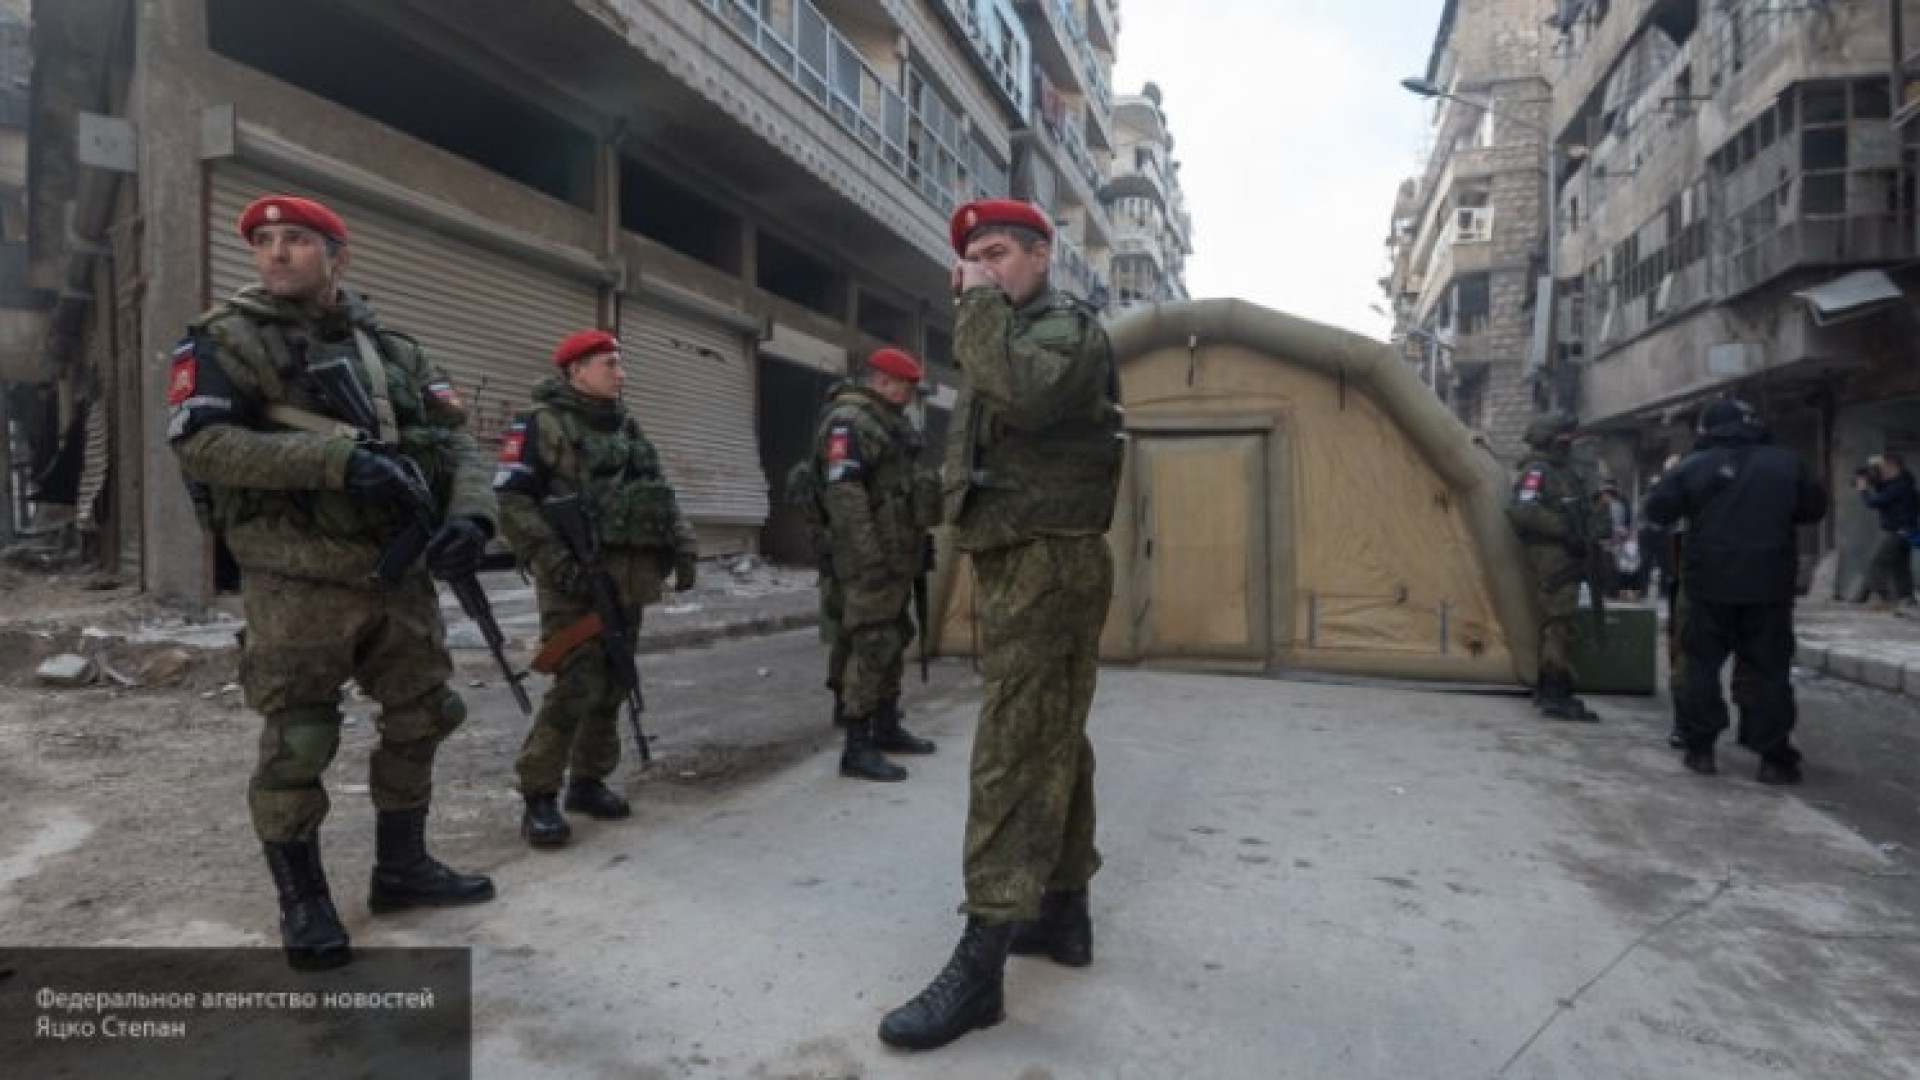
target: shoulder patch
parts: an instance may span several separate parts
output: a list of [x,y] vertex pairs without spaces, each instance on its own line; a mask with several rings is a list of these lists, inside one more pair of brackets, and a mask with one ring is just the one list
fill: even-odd
[[1516,484],[1516,500],[1520,502],[1531,502],[1537,500],[1544,485],[1544,471],[1536,466],[1526,470],[1519,478]]
[[196,343],[191,336],[184,339],[177,345],[172,354],[168,386],[168,405],[180,406],[193,396],[197,383],[197,368]]
[[851,420],[837,419],[830,424],[826,434],[823,451],[825,466],[825,480],[829,483],[858,479],[863,465],[857,436]]
[[450,379],[443,376],[432,378],[426,385],[426,391],[433,399],[442,405],[455,410],[463,410],[463,404]]
[[523,456],[528,424],[526,416],[516,416],[503,433],[498,459],[499,463],[504,465],[520,463]]

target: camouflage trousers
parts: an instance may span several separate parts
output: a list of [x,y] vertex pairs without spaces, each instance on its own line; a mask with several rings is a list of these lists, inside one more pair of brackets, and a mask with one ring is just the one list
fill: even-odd
[[350,676],[380,707],[376,722],[378,741],[371,754],[368,785],[373,804],[382,811],[419,808],[430,802],[436,748],[466,717],[464,702],[445,684],[452,671],[433,583],[423,572],[410,575],[396,588],[299,580],[263,573],[248,573],[242,581],[245,622],[239,676],[247,704],[263,715],[257,764],[249,785],[249,806],[256,833],[265,843],[307,840],[315,837],[330,807],[322,779],[340,744],[342,686]]
[[1557,670],[1567,672],[1577,680],[1571,657],[1571,640],[1579,613],[1579,581],[1572,581],[1562,586],[1541,592],[1541,603],[1543,618],[1540,631],[1540,671]]
[[[524,795],[556,794],[569,770],[576,779],[603,780],[614,772],[620,760],[619,715],[627,696],[599,640],[590,640],[575,648],[562,662],[542,701],[516,762],[519,791]],[[543,641],[588,614],[591,609],[578,601],[541,592],[540,602]],[[626,609],[630,641],[637,641],[643,610],[636,604]]]
[[822,626],[831,643],[826,685],[840,697],[846,716],[869,716],[885,702],[897,699],[901,693],[907,647],[914,637],[914,627],[907,610],[907,600],[903,599],[896,619],[849,628],[844,620],[844,600],[840,584],[829,577],[821,582]]
[[970,789],[963,858],[966,899],[960,911],[990,922],[1034,919],[1043,890],[1083,889],[1101,865],[1095,845],[1094,752],[1085,732],[1096,684],[1099,638],[1111,597],[1113,560],[1103,536],[1041,539],[972,556],[978,582],[984,670],[981,707],[970,768]]

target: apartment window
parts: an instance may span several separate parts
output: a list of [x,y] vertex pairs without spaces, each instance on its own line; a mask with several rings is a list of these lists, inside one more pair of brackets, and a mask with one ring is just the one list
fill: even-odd
[[1888,83],[1885,79],[1856,81],[1852,84],[1853,116],[1857,118],[1884,119],[1891,117],[1891,102]]
[[1847,129],[1843,126],[1829,127],[1809,127],[1802,131],[1802,167],[1809,170],[1843,168],[1847,165]]
[[1486,329],[1491,313],[1490,273],[1482,272],[1460,275],[1455,284],[1455,317],[1459,332],[1463,334],[1475,333]]
[[1845,83],[1810,83],[1802,88],[1803,122],[1808,125],[1843,123],[1847,117],[1847,88]]

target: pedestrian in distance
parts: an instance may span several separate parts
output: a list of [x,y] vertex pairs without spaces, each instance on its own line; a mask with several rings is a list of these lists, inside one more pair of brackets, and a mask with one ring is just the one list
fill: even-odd
[[[630,803],[605,783],[621,761],[618,715],[632,695],[636,739],[643,739],[638,726],[637,670],[631,665],[644,606],[660,599],[667,574],[678,592],[694,587],[697,570],[697,540],[653,447],[622,400],[626,374],[620,343],[612,334],[592,328],[560,340],[550,357],[555,370],[535,384],[531,409],[516,416],[504,434],[495,475],[502,529],[517,558],[534,576],[543,645],[534,667],[554,675],[515,763],[519,790],[524,800],[521,834],[534,848],[558,847],[570,840],[572,830],[562,810],[609,822],[630,817]],[[567,541],[568,528],[583,529],[587,561]]]
[[922,440],[905,412],[923,376],[919,362],[901,349],[881,348],[865,359],[863,379],[836,387],[816,422],[813,454],[808,464],[826,556],[822,561],[823,626],[832,628],[827,685],[834,695],[834,721],[846,730],[839,770],[842,776],[883,782],[904,781],[908,772],[884,754],[932,754],[937,746],[903,728],[900,703],[906,650],[916,631],[908,612],[915,585],[930,569],[930,528],[938,523],[939,491],[937,475],[921,463]]
[[1105,537],[1113,515],[1124,449],[1118,379],[1112,348],[1093,307],[1051,285],[1052,225],[1037,207],[1014,200],[989,200],[960,206],[950,223],[957,304],[954,350],[964,381],[942,467],[944,507],[958,549],[970,555],[976,573],[984,678],[972,761],[963,857],[965,931],[946,966],[920,994],[885,1016],[878,1035],[888,1046],[916,1050],[932,1049],[1004,1018],[1003,975],[1008,952],[1044,955],[1065,966],[1082,967],[1093,960],[1087,884],[1101,865],[1095,842],[1094,755],[1086,727],[1096,683],[1099,638],[1110,600],[1114,565]]
[[203,518],[239,564],[245,619],[239,675],[246,701],[264,719],[257,763],[248,786],[249,811],[278,893],[282,942],[290,966],[306,971],[349,963],[352,951],[325,877],[319,834],[330,805],[322,779],[340,744],[342,685],[351,677],[380,706],[367,786],[377,811],[376,852],[367,905],[374,914],[491,900],[495,888],[487,877],[457,873],[427,853],[425,839],[436,749],[466,718],[466,706],[448,682],[453,671],[433,580],[471,578],[496,527],[487,467],[450,380],[430,366],[416,341],[379,324],[367,304],[340,285],[352,259],[345,222],[319,201],[267,194],[245,207],[237,226],[250,249],[259,280],[196,318],[171,360],[169,438]]
[[1683,679],[1678,717],[1684,767],[1703,776],[1716,773],[1715,742],[1729,724],[1719,673],[1730,654],[1750,672],[1749,701],[1743,703],[1739,742],[1761,756],[1756,779],[1767,784],[1792,784],[1801,780],[1801,754],[1791,740],[1797,714],[1790,674],[1794,649],[1793,608],[1798,576],[1797,526],[1818,522],[1826,513],[1827,494],[1796,453],[1774,443],[1751,407],[1731,398],[1707,404],[1699,417],[1696,449],[1658,482],[1646,500],[1646,515],[1664,524],[1686,523],[1680,587],[1685,611],[1679,633]]
[[1912,615],[1915,609],[1912,564],[1912,541],[1916,531],[1920,531],[1920,494],[1900,454],[1888,450],[1854,474],[1853,485],[1863,505],[1877,512],[1881,534],[1871,557],[1868,576],[1868,591],[1884,597],[1892,614],[1903,617]]

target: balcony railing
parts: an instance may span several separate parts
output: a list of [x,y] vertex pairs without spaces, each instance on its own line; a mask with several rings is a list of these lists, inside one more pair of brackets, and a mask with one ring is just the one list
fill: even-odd
[[1016,47],[1011,54],[1002,50],[1001,42],[991,37],[979,16],[974,0],[943,0],[943,4],[974,47],[982,64],[996,84],[1014,104],[1018,113],[1024,116],[1029,107],[1028,87],[1023,73],[1029,61],[1031,47],[1025,36],[1024,27],[1015,20],[1003,28],[1012,35]]
[[1056,287],[1079,296],[1103,307],[1108,297],[1108,289],[1104,278],[1084,255],[1078,245],[1063,233],[1056,231],[1050,277]]
[[1084,179],[1090,198],[1096,196],[1102,186],[1099,173],[1085,144],[1076,112],[1036,66],[1035,70],[1034,116],[1040,126]]
[[713,14],[920,194],[930,205],[943,214],[965,199],[1004,192],[1008,185],[1007,174],[965,130],[958,117],[930,92],[912,103],[890,86],[808,0],[798,0],[790,5],[764,5],[758,0],[703,0]]
[[1087,30],[1070,0],[1050,0],[1049,6],[1053,15],[1059,22],[1063,37],[1072,44],[1081,64],[1088,92],[1103,115],[1109,114],[1112,108],[1111,93],[1088,38]]

